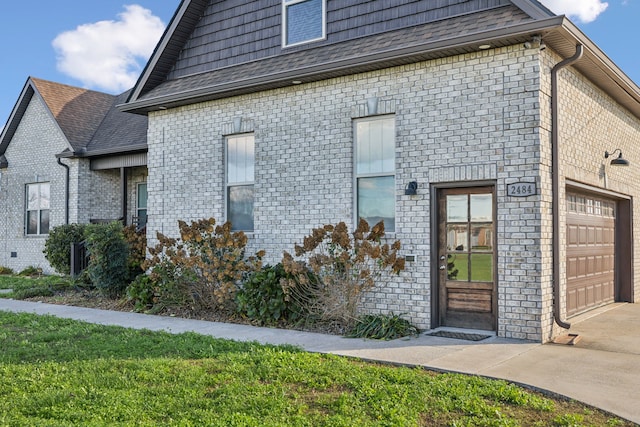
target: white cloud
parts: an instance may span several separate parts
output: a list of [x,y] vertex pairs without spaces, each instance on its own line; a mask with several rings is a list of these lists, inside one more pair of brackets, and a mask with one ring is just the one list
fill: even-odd
[[59,71],[80,81],[87,87],[113,92],[121,92],[130,88],[135,84],[141,70],[164,31],[164,23],[149,10],[137,5],[126,5],[123,12],[118,15],[118,19],[81,25],[74,30],[61,33],[51,42],[57,54],[57,67]]
[[603,12],[607,9],[608,3],[598,0],[540,0],[543,4],[557,14],[563,14],[576,19],[583,23],[588,23],[593,21]]

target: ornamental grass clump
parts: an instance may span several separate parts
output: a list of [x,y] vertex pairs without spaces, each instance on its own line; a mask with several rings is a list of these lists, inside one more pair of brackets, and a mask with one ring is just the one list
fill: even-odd
[[261,268],[264,251],[260,251],[249,257],[244,257],[247,238],[243,232],[232,232],[230,222],[217,226],[214,218],[193,221],[190,225],[183,221],[179,221],[180,238],[176,239],[157,233],[158,244],[149,250],[151,257],[144,264],[144,269],[149,269],[151,278],[157,286],[157,302],[164,305],[190,305],[193,310],[210,310],[233,311],[235,295],[242,281],[251,273]]
[[296,299],[313,315],[324,321],[339,322],[347,327],[353,325],[365,294],[373,289],[378,285],[384,274],[391,272],[398,274],[404,269],[404,258],[397,255],[401,244],[397,240],[390,245],[381,241],[384,236],[384,225],[382,221],[371,228],[365,220],[361,219],[356,230],[350,234],[345,223],[341,222],[336,225],[327,225],[312,230],[312,234],[304,238],[302,246],[295,245],[295,258],[285,251],[282,263],[286,271],[296,279],[284,282],[287,297]]

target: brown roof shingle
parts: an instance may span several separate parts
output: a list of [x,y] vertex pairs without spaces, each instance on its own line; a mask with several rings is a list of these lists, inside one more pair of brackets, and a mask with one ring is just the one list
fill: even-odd
[[115,101],[116,97],[112,95],[39,79],[30,78],[58,123],[62,131],[75,151],[87,146],[105,116]]

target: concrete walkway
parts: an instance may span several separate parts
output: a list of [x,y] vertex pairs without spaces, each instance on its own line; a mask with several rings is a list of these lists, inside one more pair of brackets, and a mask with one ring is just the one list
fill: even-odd
[[421,366],[435,370],[459,372],[504,379],[560,394],[602,409],[640,424],[640,304],[614,304],[572,320],[571,333],[578,333],[582,339],[577,345],[539,344],[492,337],[478,342],[422,335],[418,337],[384,342],[360,339],[350,339],[323,334],[183,319],[179,318],[19,301],[0,298],[0,311],[46,314],[94,323],[177,333],[189,331],[221,338],[273,344],[291,344],[312,352],[329,353],[378,361]]

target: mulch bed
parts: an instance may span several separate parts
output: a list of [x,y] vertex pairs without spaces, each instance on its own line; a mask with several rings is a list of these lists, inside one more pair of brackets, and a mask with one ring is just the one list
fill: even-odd
[[[41,296],[24,299],[28,301],[83,307],[126,312],[134,312],[134,306],[126,298],[114,299],[106,297],[96,290],[79,288],[55,292],[53,296]],[[149,314],[207,321],[262,326],[259,322],[234,314],[228,314],[217,311],[207,310],[196,311],[178,307],[167,307],[157,311],[150,309]],[[313,323],[297,325],[293,325],[283,322],[273,325],[267,325],[272,327],[322,333],[334,335],[345,335],[347,331],[343,325],[336,323]]]

